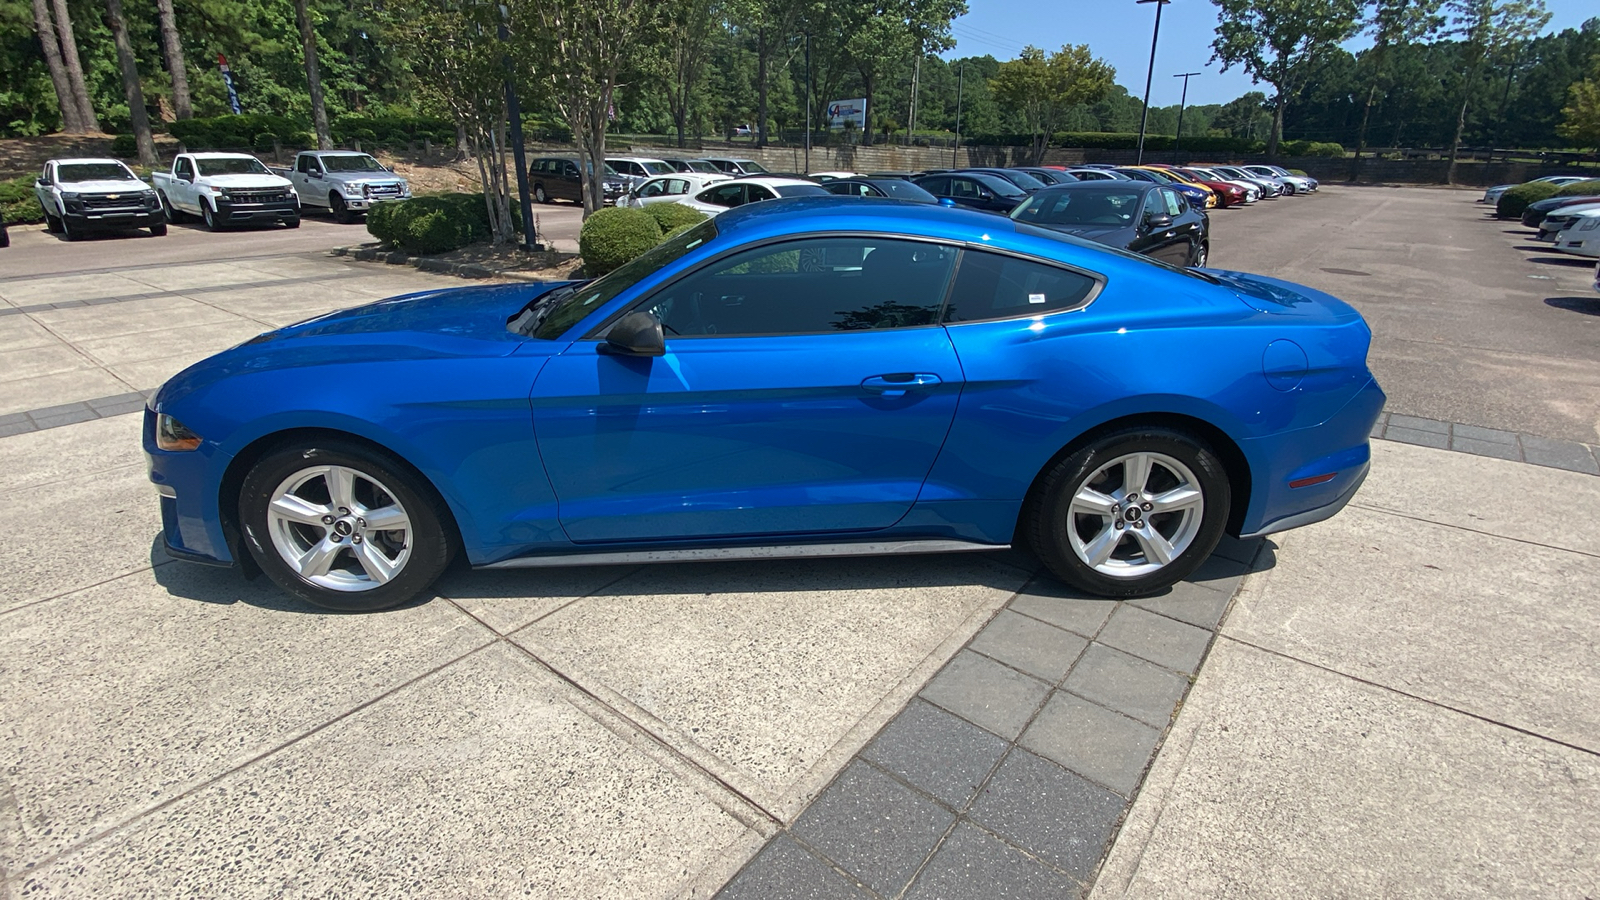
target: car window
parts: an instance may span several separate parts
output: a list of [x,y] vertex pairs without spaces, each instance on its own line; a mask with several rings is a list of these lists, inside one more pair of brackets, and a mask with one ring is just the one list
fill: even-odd
[[916,184],[935,196],[951,196],[950,189],[950,178],[943,176],[936,176],[919,180]]
[[198,164],[202,174],[211,176],[237,174],[271,174],[264,165],[255,158],[241,158],[225,157],[206,159]]
[[744,201],[742,185],[733,184],[716,187],[701,192],[696,199],[708,204],[730,208],[740,206]]
[[739,160],[736,164],[749,174],[764,174],[769,171],[762,165],[752,160]]
[[1160,192],[1166,207],[1167,214],[1175,218],[1183,212],[1185,208],[1184,202],[1177,192],[1169,189],[1164,189]]
[[1163,202],[1157,189],[1147,192],[1143,206],[1145,217],[1162,215],[1166,214],[1165,204]]
[[637,193],[639,197],[653,197],[662,195],[667,192],[669,182],[664,179],[658,179],[647,182],[639,187]]
[[1123,191],[1109,190],[1068,190],[1039,192],[1028,198],[1010,216],[1014,220],[1042,226],[1056,225],[1125,227],[1133,224],[1139,213],[1141,202],[1140,193],[1135,188]]
[[180,158],[175,170],[178,175],[183,177],[192,179],[193,175],[193,167],[191,161],[187,158]]
[[773,199],[777,196],[770,189],[760,185],[746,185],[748,198],[747,202],[755,202]]
[[949,192],[952,197],[959,199],[977,199],[980,194],[979,187],[976,182],[966,178],[951,178]]
[[1098,282],[1089,275],[1000,254],[971,250],[966,250],[943,319],[948,323],[979,321],[1023,315],[1035,315],[1080,307],[1094,290]]
[[716,261],[657,292],[641,305],[661,319],[670,343],[674,336],[757,336],[822,333],[936,325],[958,249],[948,245],[870,237],[843,237],[791,241],[750,250]]
[[101,180],[128,180],[135,179],[134,174],[121,163],[112,162],[110,163],[63,163],[57,165],[57,178],[64,183],[71,183]]

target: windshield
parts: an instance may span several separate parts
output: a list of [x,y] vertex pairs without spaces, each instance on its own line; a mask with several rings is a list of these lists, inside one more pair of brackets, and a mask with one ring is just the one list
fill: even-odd
[[780,185],[771,187],[781,197],[793,197],[823,195],[830,193],[819,185],[811,184],[803,185]]
[[883,179],[869,182],[892,198],[925,203],[938,203],[938,198],[924,189],[909,182],[897,179]]
[[1156,182],[1162,184],[1176,184],[1178,180],[1162,171],[1149,170],[1144,173],[1148,175]]
[[647,161],[640,163],[646,171],[653,175],[667,174],[675,171],[672,166],[662,162]]
[[1004,177],[1026,190],[1037,190],[1047,186],[1045,181],[1040,178],[1021,170],[1008,170]]
[[[531,331],[536,338],[551,340],[558,338],[586,316],[657,270],[713,239],[717,233],[713,220],[707,220],[675,238],[667,240],[621,267],[596,280],[569,290],[558,290],[540,300],[552,301],[548,309],[541,309],[538,302],[531,311],[534,315]],[[524,331],[529,327],[525,325],[517,330]]]
[[1031,196],[1011,213],[1011,218],[1019,222],[1042,226],[1060,225],[1125,227],[1132,224],[1142,207],[1144,191],[1135,189],[1085,191],[1081,190],[1044,191]]
[[205,176],[240,174],[271,174],[263,164],[253,157],[247,158],[215,158],[194,160],[199,174]]
[[322,163],[327,172],[383,172],[387,171],[376,159],[369,155],[329,155],[321,157]]
[[124,180],[135,179],[133,173],[120,163],[81,163],[68,165],[64,164],[57,167],[57,181],[63,183],[83,182],[101,180]]
[[757,162],[750,160],[736,160],[739,166],[748,174],[758,174],[767,173],[769,170]]
[[724,174],[721,169],[710,163],[698,160],[691,160],[684,163],[687,167],[688,171],[712,174]]

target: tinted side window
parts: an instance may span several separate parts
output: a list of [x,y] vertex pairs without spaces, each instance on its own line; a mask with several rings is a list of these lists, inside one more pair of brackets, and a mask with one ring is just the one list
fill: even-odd
[[750,250],[716,262],[657,292],[644,305],[662,320],[670,342],[674,336],[747,336],[820,333],[936,325],[957,252],[954,246],[866,237],[860,238],[826,238],[789,242]]
[[961,178],[950,178],[949,195],[955,198],[966,199],[976,199],[980,193],[977,184],[972,180]]
[[936,176],[918,181],[917,184],[936,196],[948,196],[950,178],[942,176]]
[[663,180],[655,180],[646,183],[638,189],[638,196],[643,197],[651,197],[658,196],[666,192],[667,182]]
[[969,250],[964,253],[944,319],[950,323],[1040,314],[1077,307],[1095,289],[1096,281],[1084,274],[998,254]]
[[1165,206],[1159,196],[1159,191],[1150,191],[1145,198],[1143,210],[1146,216],[1153,216],[1165,214]]
[[1169,189],[1163,189],[1161,192],[1167,211],[1170,216],[1176,217],[1184,211],[1184,202],[1177,192]]
[[743,185],[726,185],[704,191],[696,197],[699,201],[714,205],[732,208],[741,205],[743,201]]
[[747,185],[748,202],[754,202],[773,199],[777,196],[769,189],[760,185]]

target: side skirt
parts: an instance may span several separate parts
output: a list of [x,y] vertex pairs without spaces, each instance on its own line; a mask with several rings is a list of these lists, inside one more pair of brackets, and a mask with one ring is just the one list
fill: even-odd
[[770,559],[899,555],[1004,550],[1011,546],[952,540],[911,540],[904,541],[682,548],[623,551],[580,552],[514,558],[479,567],[487,569],[527,568],[719,560]]

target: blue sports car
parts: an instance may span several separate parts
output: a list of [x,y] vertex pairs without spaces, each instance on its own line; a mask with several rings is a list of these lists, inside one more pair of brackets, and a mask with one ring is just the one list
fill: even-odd
[[530,567],[672,560],[917,553],[1028,547],[1063,581],[1103,596],[1155,593],[1191,572],[1225,534],[1257,536],[1321,520],[1345,506],[1368,472],[1368,432],[1386,399],[1364,364],[1371,332],[1357,311],[1329,295],[1262,276],[1175,267],[993,215],[887,200],[827,197],[753,204],[704,223],[593,282],[454,288],[388,299],[269,332],[189,368],[165,384],[146,413],[144,444],[162,508],[165,543],[174,557],[263,571],[287,591],[314,604],[348,611],[386,608],[422,593],[458,553],[478,567]]

